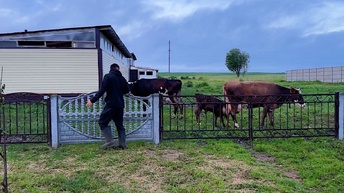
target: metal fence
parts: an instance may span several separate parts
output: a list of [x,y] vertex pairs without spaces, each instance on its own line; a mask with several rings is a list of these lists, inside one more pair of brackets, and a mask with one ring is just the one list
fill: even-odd
[[5,140],[7,143],[42,143],[49,142],[50,132],[50,109],[48,97],[44,95],[32,93],[11,93],[4,95],[4,103],[1,105],[0,116],[1,127],[5,132],[1,139],[2,144]]
[[288,70],[286,73],[286,80],[289,81],[311,81],[332,82],[332,83],[339,82],[344,82],[344,66],[339,66],[341,67],[336,67],[318,68],[310,69],[292,70]]
[[[202,113],[200,119],[200,124],[197,123],[195,113],[197,107],[197,103],[194,96],[181,96],[183,101],[185,118],[181,119],[172,118],[173,109],[173,105],[165,104],[161,104],[161,136],[162,140],[173,139],[201,139],[218,138],[241,139],[274,138],[309,137],[323,137],[327,136],[338,137],[338,125],[339,93],[336,94],[325,94],[303,95],[306,104],[306,108],[300,108],[297,104],[291,103],[283,105],[274,111],[274,126],[269,126],[268,117],[265,120],[266,128],[260,128],[260,124],[262,113],[262,108],[247,108],[242,110],[237,116],[238,122],[241,127],[236,129],[233,122],[229,115],[229,126],[222,126],[219,121],[215,124],[215,117],[212,112]],[[224,96],[220,96],[213,95],[224,102]],[[241,105],[250,106],[249,102]]]

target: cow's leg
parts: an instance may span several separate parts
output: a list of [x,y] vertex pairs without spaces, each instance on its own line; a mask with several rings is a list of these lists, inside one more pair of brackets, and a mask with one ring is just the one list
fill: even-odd
[[173,96],[175,97],[170,97],[171,100],[173,104],[174,108],[174,115],[176,116],[179,108],[180,112],[178,113],[180,113],[179,118],[182,119],[183,117],[183,106],[181,98],[177,96]]
[[266,116],[269,110],[269,107],[268,106],[264,106],[262,114],[261,123],[260,124],[260,128],[264,128],[264,126],[265,122],[264,124]]
[[240,128],[240,126],[237,121],[236,117],[236,113],[235,112],[231,112],[230,114],[233,120],[235,128]]
[[217,126],[217,119],[218,117],[214,114],[212,115],[214,116],[213,119],[215,126]]
[[177,115],[178,104],[177,103],[174,97],[169,98],[171,99],[174,110],[173,111],[174,117],[178,116]]
[[240,112],[241,108],[241,104],[235,104],[237,105],[232,105],[233,108],[231,110],[231,116],[234,122],[235,128],[240,128],[240,125],[238,123],[236,118],[236,114],[238,114]]
[[177,117],[176,116],[176,103],[174,97],[170,96],[168,97],[167,97],[165,101],[166,101],[167,104],[172,105],[174,109],[172,117],[173,118]]
[[[236,107],[234,107],[229,113],[231,116],[234,123],[235,128],[240,128],[240,126],[237,121],[236,116],[236,109],[235,111]],[[232,105],[235,106],[237,105]]]
[[221,123],[224,128],[225,128],[225,125],[223,117],[225,114],[224,115],[221,108],[219,115],[220,119],[220,121]]
[[225,108],[226,108],[227,125],[229,127],[230,127],[229,120],[229,115],[231,116],[234,123],[235,128],[240,128],[240,125],[237,123],[236,114],[238,110],[237,105],[233,104],[231,104],[227,103]]
[[227,124],[227,128],[230,128],[230,126],[229,122],[230,124],[229,119],[229,114],[227,112],[225,115],[227,123],[226,126]]
[[180,115],[180,119],[184,118],[183,117],[183,108],[182,99],[180,97],[176,97],[176,101],[178,105],[177,107],[179,107]]
[[274,126],[274,115],[273,117],[274,113],[274,110],[273,109],[269,109],[268,112],[268,113],[270,124],[273,128]]
[[200,122],[200,118],[201,108],[197,103],[197,108],[195,112],[196,119],[196,123],[200,125],[201,123]]
[[223,119],[221,119],[223,123],[222,123],[224,128],[226,127],[226,123],[225,125],[223,117],[224,115],[227,122],[227,128],[229,128],[229,115],[228,111],[226,107],[226,105],[224,105],[220,108],[222,108],[221,111],[221,118]]

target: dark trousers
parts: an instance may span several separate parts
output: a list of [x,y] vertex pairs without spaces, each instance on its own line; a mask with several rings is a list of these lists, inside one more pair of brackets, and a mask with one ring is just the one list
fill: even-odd
[[118,131],[125,131],[125,129],[123,123],[124,108],[118,107],[110,107],[106,105],[101,113],[98,123],[101,129],[102,130],[108,127],[109,122],[112,120],[113,120],[115,124]]

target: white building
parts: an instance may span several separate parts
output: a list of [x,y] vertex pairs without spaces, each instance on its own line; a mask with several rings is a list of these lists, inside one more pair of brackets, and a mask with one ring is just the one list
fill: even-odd
[[56,29],[33,31],[28,31],[0,34],[0,67],[3,67],[2,81],[6,86],[5,93],[20,92],[49,93],[88,93],[98,90],[104,75],[109,72],[110,65],[115,62],[121,66],[121,71],[124,77],[129,81],[130,71],[130,67],[134,65],[134,54],[130,53],[113,28],[108,24],[103,26],[96,26]]
[[130,81],[135,81],[139,79],[144,78],[148,79],[157,78],[158,69],[156,69],[145,67],[132,66],[130,69]]

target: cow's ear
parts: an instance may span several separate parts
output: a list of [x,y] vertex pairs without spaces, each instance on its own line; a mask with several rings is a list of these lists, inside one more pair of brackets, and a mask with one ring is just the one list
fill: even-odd
[[295,94],[293,93],[297,93],[297,89],[293,88],[290,88],[290,93]]

